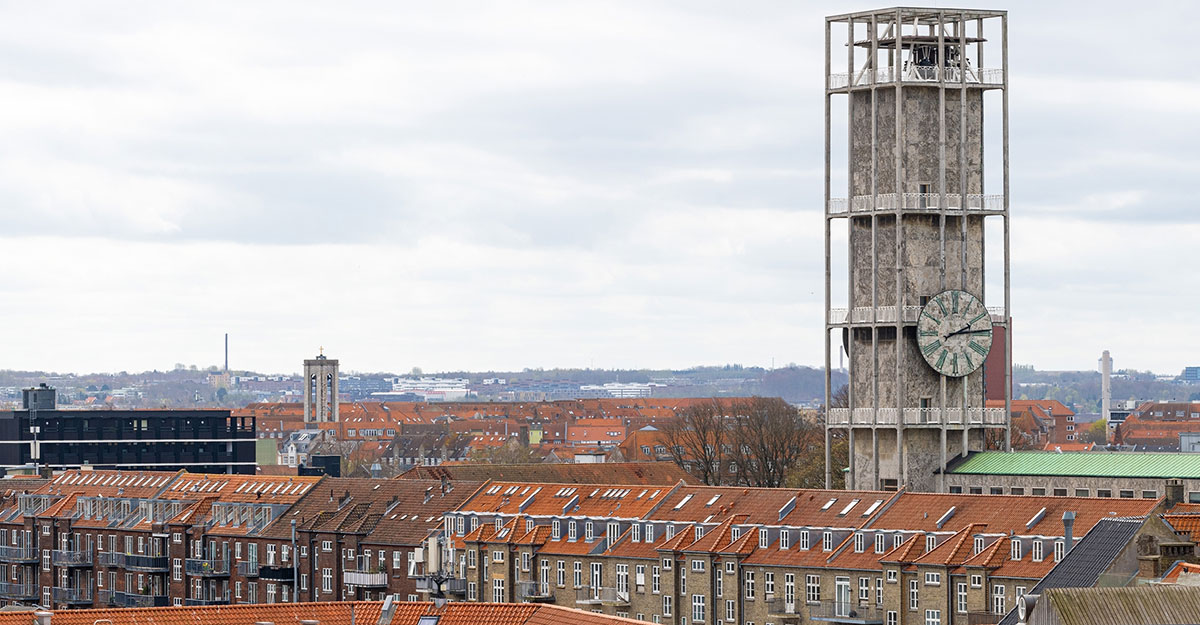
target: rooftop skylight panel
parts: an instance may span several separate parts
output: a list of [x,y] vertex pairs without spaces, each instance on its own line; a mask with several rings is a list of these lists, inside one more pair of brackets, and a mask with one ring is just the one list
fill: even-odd
[[243,482],[235,489],[234,493],[239,493],[243,491],[243,490],[247,485],[247,483]]
[[599,491],[600,489],[596,488],[589,496],[590,497],[595,497]]
[[712,497],[705,505],[705,507],[709,507],[713,505],[720,497],[722,495],[718,494]]
[[869,516],[871,514],[882,504],[884,500],[880,499],[874,501],[862,514],[863,517]]
[[639,499],[643,497],[648,493],[648,489],[645,489],[635,497],[635,499]]
[[673,509],[675,510],[679,510],[693,498],[693,494],[688,494],[675,505]]
[[824,505],[819,509],[823,511],[827,510],[832,507],[837,500],[836,498],[832,498],[824,504]]
[[860,502],[860,499],[852,499],[850,503],[845,506],[838,514],[838,516],[843,516],[847,514],[856,504]]
[[654,499],[661,491],[659,490],[655,490],[649,497],[650,499]]

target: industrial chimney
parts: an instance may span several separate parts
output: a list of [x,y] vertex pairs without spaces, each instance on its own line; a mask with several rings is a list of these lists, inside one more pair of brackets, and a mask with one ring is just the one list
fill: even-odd
[[1107,442],[1111,442],[1112,436],[1112,430],[1109,420],[1111,416],[1111,385],[1112,361],[1109,350],[1104,350],[1100,361],[1102,378],[1101,383],[1101,400],[1102,404],[1101,409],[1101,418],[1105,421]]

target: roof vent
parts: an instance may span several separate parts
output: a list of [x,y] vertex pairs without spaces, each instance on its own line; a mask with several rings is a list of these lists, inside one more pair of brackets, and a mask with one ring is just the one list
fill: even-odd
[[792,497],[787,503],[782,506],[778,512],[778,520],[782,521],[790,512],[794,510],[796,502],[796,497]]
[[956,512],[956,506],[952,506],[952,507],[948,509],[946,513],[941,516],[938,520],[936,524],[937,529],[942,529],[945,524],[953,517]]
[[1042,507],[1026,524],[1026,529],[1030,530],[1041,521],[1044,517],[1047,509],[1046,507]]

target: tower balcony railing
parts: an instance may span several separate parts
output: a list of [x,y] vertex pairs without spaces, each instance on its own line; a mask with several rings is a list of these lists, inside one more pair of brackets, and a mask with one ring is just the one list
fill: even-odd
[[607,605],[629,605],[629,592],[619,592],[616,587],[596,587],[584,586],[576,590],[576,604],[594,605],[596,604]]
[[93,553],[89,551],[61,550],[53,550],[51,554],[53,564],[56,566],[72,567],[77,566],[92,566],[93,562]]
[[[974,68],[968,67],[963,70],[957,67],[919,66],[907,63],[900,73],[900,81],[906,83],[936,83],[943,79],[950,88],[961,82],[974,86],[980,85],[997,86],[1002,85],[1004,81],[1003,68]],[[894,67],[889,66],[885,68],[871,69],[863,69],[856,72],[831,73],[828,77],[828,88],[832,90],[869,86],[873,84],[889,84],[895,82],[897,74]]]
[[52,594],[55,603],[89,604],[92,603],[92,588],[57,587],[52,587]]
[[0,582],[0,598],[23,600],[37,598],[39,593],[39,585],[31,583],[18,583]]
[[835,325],[844,324],[848,322],[857,323],[894,323],[901,321],[908,323],[916,323],[921,311],[921,307],[909,305],[901,307],[894,306],[839,308],[832,308],[829,312],[829,323]]
[[827,421],[828,426],[869,425],[885,425],[892,426],[902,424],[908,426],[940,426],[944,424],[954,426],[968,425],[975,426],[1002,426],[1006,422],[1004,408],[978,407],[967,408],[964,414],[962,407],[956,407],[943,409],[935,407],[898,409],[894,407],[862,407],[853,409],[847,408],[833,408],[828,410]]
[[25,563],[36,562],[39,558],[37,550],[30,546],[0,546],[0,562],[19,563]]
[[535,581],[530,580],[526,581],[517,581],[515,585],[516,595],[517,602],[544,602],[553,600],[553,595],[549,583],[542,583]]
[[831,216],[849,213],[869,213],[877,211],[933,211],[947,210],[975,212],[1002,212],[1004,208],[1004,196],[1000,194],[967,194],[965,197],[957,193],[947,193],[943,196],[939,193],[883,193],[875,195],[863,195],[855,196],[848,201],[846,198],[830,198],[828,202],[828,212]]
[[185,562],[185,569],[187,574],[204,577],[215,577],[228,576],[230,572],[229,561],[224,559],[214,559],[188,558]]

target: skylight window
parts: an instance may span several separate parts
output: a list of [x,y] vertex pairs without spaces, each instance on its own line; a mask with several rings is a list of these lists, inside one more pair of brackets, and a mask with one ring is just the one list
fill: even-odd
[[823,505],[819,510],[825,511],[832,507],[837,500],[836,498],[832,498]]
[[679,510],[691,500],[693,496],[692,494],[688,494],[674,506],[673,510]]
[[705,505],[705,507],[709,507],[713,505],[720,497],[720,494],[716,495],[714,495]]
[[878,500],[875,500],[862,514],[863,517],[869,516],[871,514],[883,503],[882,499]]
[[852,501],[843,508],[838,514],[838,516],[843,516],[847,514],[856,504],[860,502],[860,499],[852,499]]

